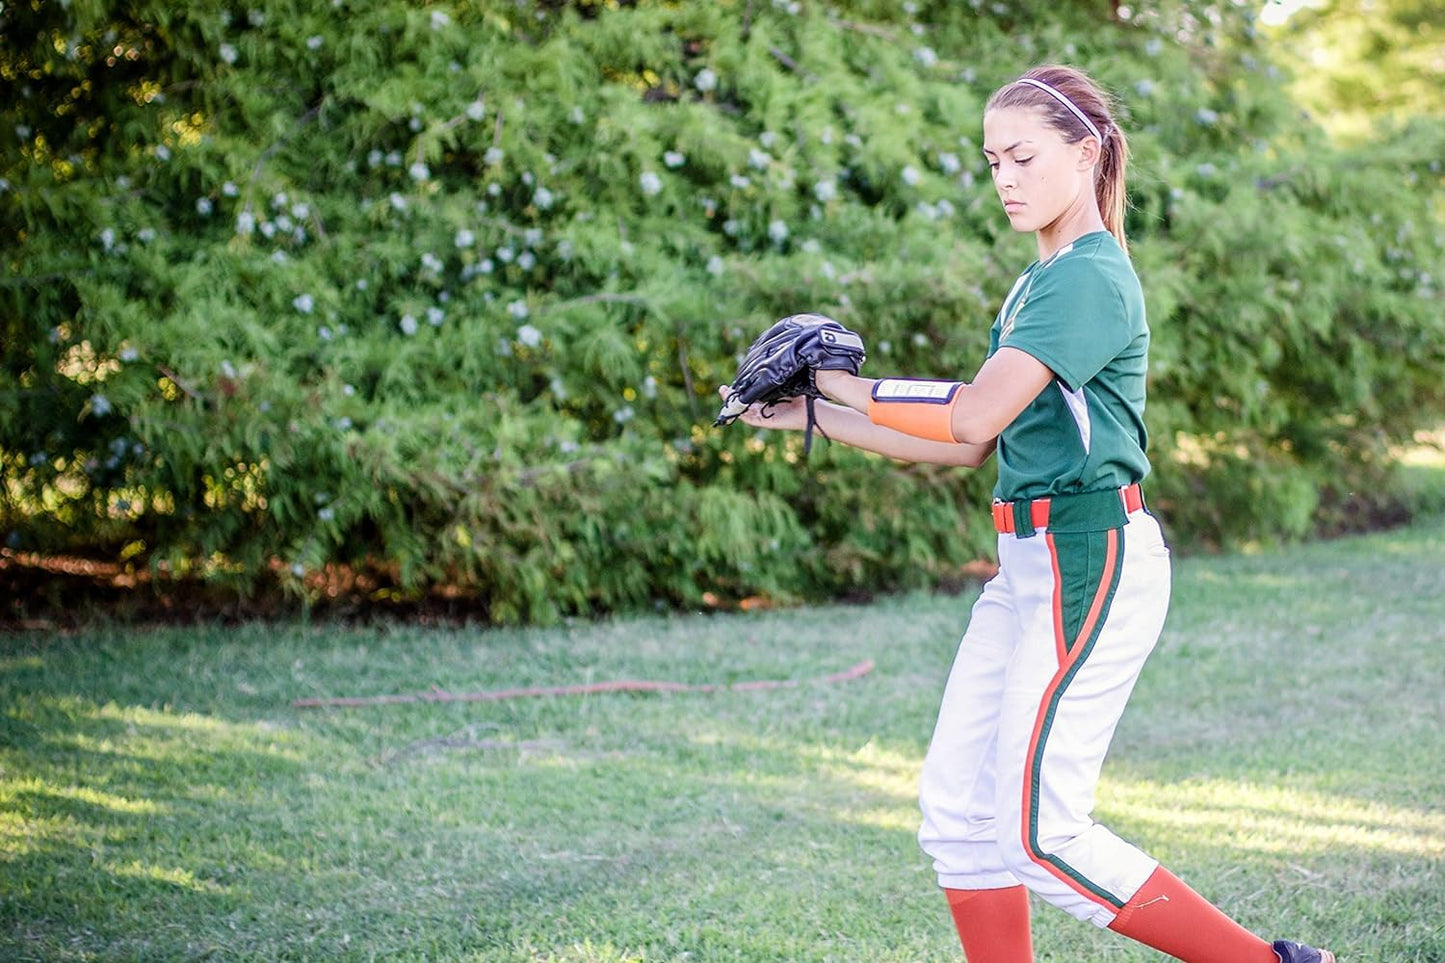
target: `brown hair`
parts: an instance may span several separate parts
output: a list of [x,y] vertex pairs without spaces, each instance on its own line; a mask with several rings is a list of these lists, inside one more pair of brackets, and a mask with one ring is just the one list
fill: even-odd
[[1125,186],[1128,146],[1123,132],[1114,121],[1111,98],[1093,79],[1077,68],[1061,65],[1044,65],[1029,70],[1018,80],[999,88],[988,100],[985,110],[1026,107],[1041,109],[1051,126],[1061,132],[1070,144],[1094,134],[1067,105],[1046,91],[1020,81],[1027,79],[1043,83],[1057,91],[1089,119],[1099,134],[1101,152],[1096,171],[1095,194],[1105,225],[1127,253],[1124,223],[1126,205]]

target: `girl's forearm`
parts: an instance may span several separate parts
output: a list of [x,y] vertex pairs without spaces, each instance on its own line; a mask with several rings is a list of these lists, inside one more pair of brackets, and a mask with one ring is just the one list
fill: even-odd
[[981,444],[954,444],[927,440],[874,424],[865,413],[849,406],[821,401],[815,404],[815,413],[818,426],[827,439],[903,461],[972,467],[981,466],[994,451],[994,443]]

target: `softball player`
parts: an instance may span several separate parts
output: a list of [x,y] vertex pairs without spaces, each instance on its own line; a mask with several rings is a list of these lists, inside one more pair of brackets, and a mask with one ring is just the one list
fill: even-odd
[[[867,380],[841,371],[816,371],[816,384],[833,402],[816,406],[817,426],[831,439],[903,460],[977,467],[995,453],[999,464],[994,507],[1000,569],[977,600],[947,683],[921,778],[921,844],[933,861],[969,963],[1023,963],[1033,960],[1027,889],[1065,911],[1191,963],[1334,963],[1334,954],[1290,941],[1267,942],[1234,922],[1139,849],[1092,820],[1095,787],[1116,725],[1165,619],[1170,589],[1170,559],[1159,525],[1143,504],[1139,483],[1149,471],[1143,418],[1149,337],[1142,294],[1122,234],[1127,145],[1100,87],[1076,68],[1039,67],[993,93],[984,112],[984,148],[1005,213],[1015,231],[1035,233],[1040,257],[1018,277],[993,324],[989,355],[971,383],[906,379]],[[803,429],[803,404],[796,400],[743,413],[743,421],[758,427]]]

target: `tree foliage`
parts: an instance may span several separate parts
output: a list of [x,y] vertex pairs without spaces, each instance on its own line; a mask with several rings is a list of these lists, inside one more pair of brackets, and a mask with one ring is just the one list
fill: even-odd
[[1419,117],[1445,118],[1445,19],[1437,0],[1332,0],[1305,7],[1272,31],[1281,60],[1290,67],[1294,76],[1292,90],[1302,104],[1336,136],[1355,142],[1366,140],[1382,120],[1401,125]]
[[1390,447],[1445,411],[1441,220],[1396,188],[1401,176],[1438,195],[1439,127],[1353,154],[1332,149],[1287,98],[1252,17],[1235,5],[1177,1],[1128,15],[1108,4],[538,2],[128,3],[75,0],[0,7],[0,74],[5,84],[0,219],[8,238],[0,294],[0,527],[12,551],[96,553],[135,566],[318,594],[338,567],[368,573],[367,589],[383,599],[449,587],[483,599],[495,621],[547,621],[565,615],[766,595],[786,600],[930,584],[993,550],[986,506],[993,473],[907,467],[822,442],[805,461],[797,438],[710,426],[721,384],[752,337],[774,318],[804,309],[832,314],[868,337],[871,374],[969,377],[981,361],[992,312],[1033,251],[999,216],[979,147],[983,100],[1033,61],[1064,60],[1087,67],[1118,93],[1135,152],[1130,232],[1156,335],[1149,418],[1157,472],[1149,487],[1177,538],[1189,544],[1306,534],[1364,490],[1384,493]]

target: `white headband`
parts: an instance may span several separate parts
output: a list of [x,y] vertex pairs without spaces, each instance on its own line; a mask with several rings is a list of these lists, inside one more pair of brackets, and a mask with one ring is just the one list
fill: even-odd
[[1031,78],[1023,78],[1015,82],[1029,85],[1048,93],[1072,112],[1085,126],[1091,134],[1103,145],[1103,138],[1098,128],[1081,109],[1059,90],[1044,82]]

